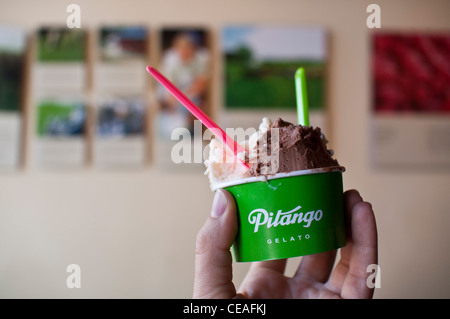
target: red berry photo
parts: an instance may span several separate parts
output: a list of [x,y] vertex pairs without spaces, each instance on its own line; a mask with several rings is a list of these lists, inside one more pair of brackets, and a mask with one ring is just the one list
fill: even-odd
[[378,34],[373,37],[373,57],[372,64],[374,76],[373,80],[374,108],[375,112],[424,112],[431,113],[450,112],[450,35],[420,33],[422,34]]

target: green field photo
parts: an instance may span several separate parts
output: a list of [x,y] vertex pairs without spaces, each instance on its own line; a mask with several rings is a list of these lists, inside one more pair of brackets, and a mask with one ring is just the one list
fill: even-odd
[[0,26],[0,111],[15,112],[20,111],[23,97],[24,75],[25,53],[26,34],[24,30],[19,29],[12,27],[8,27]]
[[325,34],[322,30],[314,29],[307,29],[296,27],[235,27],[225,27],[223,34],[225,87],[224,94],[226,108],[266,108],[295,109],[296,103],[294,77],[297,68],[301,67],[305,68],[307,81],[307,91],[310,109],[320,109],[324,107],[326,47],[325,42]]
[[82,62],[85,58],[86,33],[82,30],[62,28],[42,28],[38,31],[37,50],[38,60],[42,62]]
[[38,105],[37,112],[37,134],[40,136],[79,136],[83,135],[85,131],[86,113],[84,105],[80,103],[72,103],[53,101],[43,101]]

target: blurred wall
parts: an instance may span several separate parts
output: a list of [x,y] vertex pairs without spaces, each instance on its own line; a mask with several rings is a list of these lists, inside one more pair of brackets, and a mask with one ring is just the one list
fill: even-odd
[[[195,234],[209,213],[213,195],[209,190],[206,177],[200,172],[164,172],[150,166],[144,170],[101,171],[91,168],[75,172],[44,172],[27,166],[19,172],[0,175],[0,297],[117,298],[139,297],[150,298],[188,298],[192,294]],[[381,298],[450,297],[450,252],[447,246],[450,241],[450,215],[448,211],[450,182],[449,173],[428,171],[377,171],[370,167],[369,149],[370,133],[369,36],[371,31],[366,27],[366,7],[370,2],[381,5],[382,30],[450,30],[450,1],[382,1],[268,0],[112,1],[100,0],[94,1],[76,0],[81,7],[83,27],[94,29],[102,23],[118,24],[143,23],[152,27],[171,25],[204,25],[212,28],[217,42],[219,29],[227,23],[280,23],[322,26],[330,30],[331,42],[328,97],[331,117],[331,141],[337,158],[347,169],[344,178],[345,188],[358,188],[365,200],[372,202],[377,217],[379,236],[379,261],[381,268],[381,288],[376,290],[375,297]],[[2,0],[0,4],[0,24],[18,26],[32,31],[43,24],[64,24],[67,15],[65,11],[68,1],[48,1]],[[72,263],[81,265],[82,289],[67,289],[66,284],[66,266]],[[235,279],[238,284],[249,265],[240,264],[235,267]],[[215,87],[215,108],[222,115],[220,101],[221,89],[218,80]],[[293,259],[288,269],[291,273],[298,259]],[[264,114],[257,114],[256,124]]]

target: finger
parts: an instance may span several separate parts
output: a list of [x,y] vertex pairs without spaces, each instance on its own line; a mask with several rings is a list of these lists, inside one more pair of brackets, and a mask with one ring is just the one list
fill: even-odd
[[287,259],[280,259],[278,260],[271,260],[256,262],[252,263],[249,270],[241,284],[238,292],[246,298],[256,299],[265,298],[274,290],[280,292],[286,288],[279,285],[285,281],[279,279],[284,278],[284,273],[287,261]]
[[351,226],[352,214],[354,206],[359,203],[364,201],[357,190],[349,190],[344,193],[344,209],[345,213],[346,233],[347,241],[346,246],[340,249],[340,259],[338,263],[332,273],[327,283],[328,288],[340,294],[342,285],[344,281],[348,271],[349,267],[349,263],[351,252],[352,243]]
[[336,250],[333,250],[312,255],[308,255],[303,257],[297,270],[293,278],[297,281],[302,281],[306,280],[310,281],[323,283],[327,281],[329,277],[334,264],[336,254]]
[[344,273],[342,280],[345,278],[346,271],[348,270],[348,267],[352,249],[352,218],[354,207],[359,203],[364,202],[361,196],[357,190],[349,190],[344,193],[344,209],[345,213],[346,235],[347,244],[340,250],[340,261],[337,266],[338,270],[342,265],[342,269]]
[[[324,283],[329,279],[335,260],[336,254],[336,250],[305,256],[303,257],[297,270],[293,278],[297,281],[301,281],[305,280]],[[356,190],[351,190],[344,193],[344,198],[345,206],[346,210],[351,211],[352,208],[357,202],[362,200],[359,194]],[[346,221],[351,217],[352,216],[347,216]],[[346,228],[349,229],[348,225]]]
[[341,259],[330,278],[328,285],[334,290],[339,291],[343,298],[370,298],[373,294],[373,289],[369,288],[367,284],[367,279],[370,274],[367,270],[369,265],[377,263],[377,233],[375,217],[370,203],[365,202],[361,201],[354,203],[351,213],[351,219],[349,244],[341,251]]
[[229,192],[222,190],[218,190],[215,195],[210,216],[200,230],[197,236],[196,246],[195,265],[194,291],[193,298],[230,298],[235,297],[236,291],[232,281],[232,258],[230,248],[233,242],[237,232],[237,225],[236,208],[234,200],[232,196]]
[[354,206],[352,216],[352,245],[349,265],[349,269],[342,286],[341,296],[344,298],[371,298],[373,295],[373,288],[368,288],[367,279],[370,274],[367,270],[369,265],[377,263],[377,232],[375,219],[371,204],[366,202],[360,202]]
[[344,208],[345,214],[346,228],[347,240],[351,240],[352,235],[351,230],[351,224],[353,209],[355,205],[361,202],[363,202],[363,200],[361,196],[357,190],[351,189],[353,190],[349,190],[344,193]]
[[283,274],[285,270],[287,260],[285,259],[280,259],[278,260],[272,260],[257,262],[252,263],[250,270],[253,271],[261,269],[264,269],[277,272]]

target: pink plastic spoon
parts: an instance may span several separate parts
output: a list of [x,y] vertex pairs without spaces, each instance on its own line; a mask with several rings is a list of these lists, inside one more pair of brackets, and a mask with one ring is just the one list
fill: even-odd
[[233,139],[229,136],[211,119],[198,107],[165,77],[156,69],[147,65],[147,71],[162,85],[183,105],[199,120],[219,139],[232,151],[235,157],[240,162],[248,169],[249,167],[247,163],[238,157],[238,153],[249,152],[239,144]]

